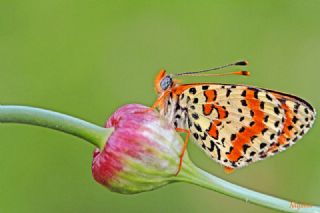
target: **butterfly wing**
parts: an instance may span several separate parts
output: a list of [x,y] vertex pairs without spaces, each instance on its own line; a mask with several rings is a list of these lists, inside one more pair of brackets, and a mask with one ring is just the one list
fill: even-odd
[[193,137],[209,156],[225,166],[233,168],[238,168],[273,155],[278,152],[286,149],[302,137],[311,127],[315,118],[315,111],[311,105],[305,101],[297,97],[274,91],[239,85],[207,84],[197,84],[193,85],[184,85],[178,86],[177,91],[181,91],[179,97],[179,105],[183,108],[187,109],[187,125]]

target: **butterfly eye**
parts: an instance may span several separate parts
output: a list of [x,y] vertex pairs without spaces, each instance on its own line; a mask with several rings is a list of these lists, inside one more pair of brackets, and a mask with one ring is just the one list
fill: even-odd
[[171,85],[172,87],[172,78],[168,75],[166,76],[161,80],[160,85],[161,89],[164,90],[168,89]]

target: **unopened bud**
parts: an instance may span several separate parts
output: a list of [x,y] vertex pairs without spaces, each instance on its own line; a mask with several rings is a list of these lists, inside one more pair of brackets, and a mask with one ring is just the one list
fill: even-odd
[[[124,106],[115,112],[108,121],[105,128],[114,128],[114,131],[107,141],[105,147],[101,151],[97,149],[94,153],[94,159],[92,165],[92,169],[93,175],[96,181],[109,188],[110,190],[122,193],[135,193],[152,190],[172,182],[179,167],[180,156],[182,149],[181,137],[176,133],[174,128],[169,124],[157,112],[150,110],[147,107],[140,105],[133,104]],[[184,158],[188,158],[187,154],[185,154]]]

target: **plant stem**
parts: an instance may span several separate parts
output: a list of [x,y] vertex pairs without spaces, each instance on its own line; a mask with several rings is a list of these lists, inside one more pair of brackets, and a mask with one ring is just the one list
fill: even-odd
[[177,178],[180,176],[180,180],[200,186],[223,194],[242,200],[246,202],[256,204],[265,207],[280,211],[287,212],[312,213],[320,213],[320,206],[314,206],[298,203],[292,202],[261,193],[233,184],[208,173],[201,169],[193,165],[189,164],[188,165],[184,164],[183,168]]
[[23,106],[16,106],[4,105],[0,107],[0,123],[17,123],[35,125],[53,129],[67,133],[78,137],[84,139],[102,150],[107,139],[110,135],[114,129],[107,129],[74,117],[70,116],[60,113],[42,109],[38,108]]

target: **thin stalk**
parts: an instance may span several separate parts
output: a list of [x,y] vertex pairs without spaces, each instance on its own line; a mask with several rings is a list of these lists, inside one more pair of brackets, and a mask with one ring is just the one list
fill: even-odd
[[42,109],[32,107],[22,106],[16,106],[4,105],[0,107],[0,123],[14,123],[27,124],[44,127],[60,131],[76,136],[85,140],[89,142],[99,148],[102,149],[107,139],[110,135],[114,129],[107,129],[74,117],[60,113]]
[[181,180],[190,183],[224,194],[244,201],[248,203],[252,203],[261,206],[270,208],[276,210],[285,212],[314,213],[320,213],[320,207],[304,204],[289,201],[261,193],[233,184],[208,173],[194,165],[189,164],[187,165],[185,164],[179,175]]

